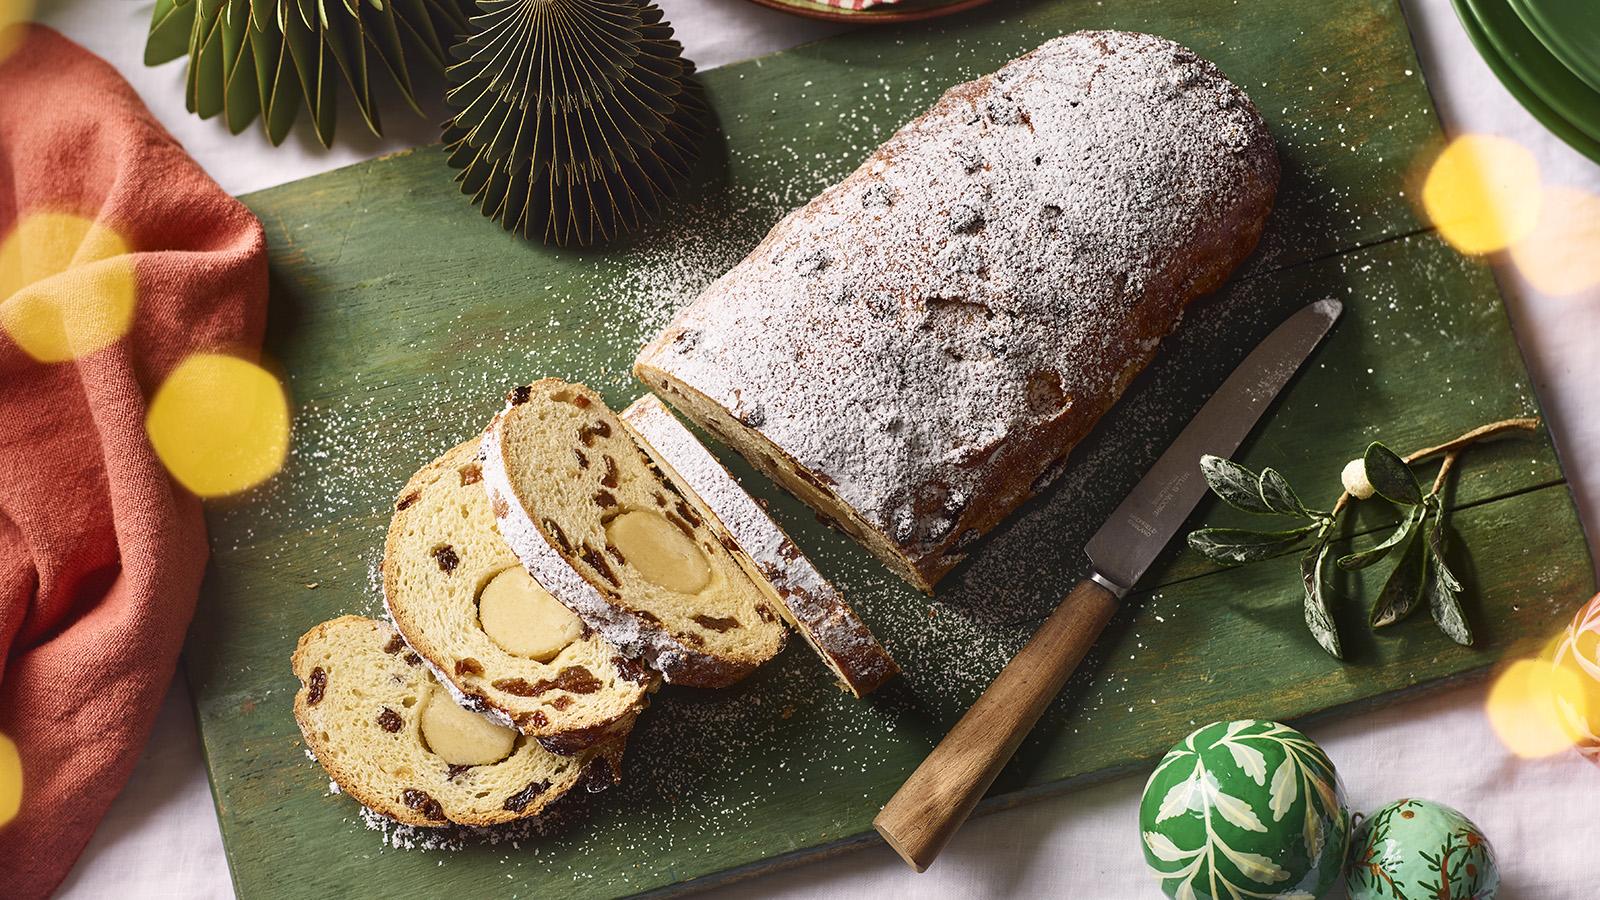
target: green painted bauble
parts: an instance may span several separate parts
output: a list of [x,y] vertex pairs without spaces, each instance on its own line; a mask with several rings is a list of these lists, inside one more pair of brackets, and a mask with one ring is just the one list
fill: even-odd
[[1168,895],[1179,900],[1231,900],[1238,897],[1320,899],[1339,881],[1351,824],[1337,773],[1323,750],[1301,732],[1280,723],[1256,720],[1212,723],[1197,730],[1169,750],[1147,783],[1139,810],[1145,858]]
[[1499,888],[1499,875],[1492,848],[1477,827],[1456,809],[1426,800],[1404,799],[1383,807],[1360,825],[1352,840],[1348,886],[1352,900],[1492,900]]

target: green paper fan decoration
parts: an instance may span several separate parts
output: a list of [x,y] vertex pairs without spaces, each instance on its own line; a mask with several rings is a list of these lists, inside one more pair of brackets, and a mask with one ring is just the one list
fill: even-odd
[[601,243],[642,226],[686,180],[699,151],[696,139],[706,123],[706,107],[691,76],[693,72],[660,9],[647,0],[480,0],[466,39],[451,49],[457,61],[447,69],[452,120],[444,126],[444,142],[459,186],[485,214],[508,230],[563,246]]
[[335,128],[337,81],[345,82],[370,130],[381,135],[376,99],[385,82],[383,72],[415,110],[412,69],[419,62],[438,72],[447,65],[447,46],[466,30],[471,0],[157,0],[144,58],[147,65],[157,65],[187,55],[186,101],[188,109],[206,119],[221,113],[229,129],[237,134],[259,116],[273,145],[285,139],[302,106],[310,110],[316,134],[323,146],[331,144]]

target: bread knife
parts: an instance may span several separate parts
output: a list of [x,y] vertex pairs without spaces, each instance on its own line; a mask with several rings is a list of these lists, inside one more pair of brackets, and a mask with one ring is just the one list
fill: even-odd
[[963,823],[1118,609],[1118,604],[1177,533],[1207,489],[1199,464],[1202,455],[1230,456],[1339,317],[1343,304],[1326,298],[1301,308],[1257,345],[1221,385],[1084,547],[1091,566],[1089,575],[1074,588],[876,816],[873,826],[902,858],[918,872],[925,871]]

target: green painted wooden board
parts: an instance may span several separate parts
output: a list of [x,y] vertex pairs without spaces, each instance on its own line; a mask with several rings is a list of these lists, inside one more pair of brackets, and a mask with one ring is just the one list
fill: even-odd
[[[1081,544],[1248,347],[1302,302],[1331,294],[1348,304],[1345,317],[1244,448],[1246,463],[1278,466],[1317,503],[1331,501],[1342,464],[1377,434],[1403,450],[1435,442],[1481,422],[1537,409],[1489,270],[1452,253],[1419,223],[1405,194],[1418,165],[1439,141],[1437,121],[1394,0],[1352,0],[1335,17],[1299,0],[1153,0],[1139,4],[1003,3],[935,25],[851,34],[704,75],[725,136],[713,170],[662,228],[629,248],[559,253],[502,234],[455,193],[437,147],[378,160],[246,197],[268,227],[274,284],[267,353],[284,374],[296,405],[295,448],[282,475],[258,491],[210,507],[213,560],[185,655],[234,879],[242,896],[608,895],[707,883],[871,841],[870,817],[1082,571]],[[302,631],[335,614],[381,610],[372,582],[392,497],[412,470],[483,426],[507,387],[546,374],[586,380],[619,406],[640,391],[626,373],[634,350],[680,304],[749,249],[781,214],[840,176],[949,85],[988,70],[1051,36],[1082,27],[1123,27],[1169,35],[1213,59],[1252,94],[1279,140],[1286,178],[1263,248],[1223,294],[1197,305],[1157,362],[1079,450],[1063,483],[1004,527],[929,600],[899,583],[859,549],[739,464],[735,466],[894,650],[908,675],[866,703],[844,697],[800,641],[746,683],[721,692],[664,689],[633,736],[623,786],[586,801],[587,812],[538,839],[433,853],[388,847],[304,755],[292,717],[288,656]],[[1474,672],[1540,644],[1594,587],[1589,557],[1553,447],[1543,438],[1490,445],[1467,456],[1454,494],[1452,566],[1466,577],[1477,648],[1450,645],[1423,614],[1374,638],[1360,624],[1376,585],[1348,578],[1338,614],[1351,661],[1326,658],[1304,631],[1291,556],[1222,572],[1175,546],[1155,568],[986,800],[990,809],[1141,767],[1197,723],[1221,717],[1302,718],[1363,707]],[[1366,503],[1349,539],[1383,526],[1383,510]],[[1205,502],[1192,521],[1223,524],[1231,514]]]

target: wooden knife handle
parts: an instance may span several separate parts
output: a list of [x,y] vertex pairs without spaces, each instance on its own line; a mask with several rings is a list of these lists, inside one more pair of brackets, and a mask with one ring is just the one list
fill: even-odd
[[1076,586],[876,816],[873,826],[903,859],[918,872],[925,871],[968,816],[1080,662],[1117,609],[1117,598],[1108,588],[1087,579]]

